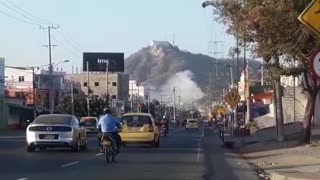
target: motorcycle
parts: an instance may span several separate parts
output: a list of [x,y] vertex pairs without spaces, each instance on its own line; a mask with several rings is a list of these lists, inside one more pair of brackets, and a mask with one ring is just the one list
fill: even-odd
[[162,134],[160,135],[166,136],[166,135],[168,131],[167,130],[167,126],[166,125],[162,125],[161,128],[160,133]]
[[101,143],[100,143],[102,150],[102,151],[104,155],[104,159],[107,164],[115,161],[115,158],[116,152],[112,145],[113,142],[112,137],[111,137],[107,135],[103,135],[101,138]]

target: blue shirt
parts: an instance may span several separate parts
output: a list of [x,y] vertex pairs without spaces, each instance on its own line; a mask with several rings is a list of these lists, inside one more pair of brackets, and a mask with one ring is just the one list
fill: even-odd
[[105,133],[116,132],[117,132],[117,129],[121,129],[121,125],[118,119],[114,117],[111,115],[105,115],[101,117],[98,123],[97,127],[100,128],[101,128],[101,132]]

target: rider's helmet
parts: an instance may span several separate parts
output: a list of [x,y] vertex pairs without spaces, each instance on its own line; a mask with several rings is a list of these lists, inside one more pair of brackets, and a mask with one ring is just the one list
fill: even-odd
[[111,109],[107,107],[108,108],[104,108],[103,111],[104,114],[112,114],[112,113]]

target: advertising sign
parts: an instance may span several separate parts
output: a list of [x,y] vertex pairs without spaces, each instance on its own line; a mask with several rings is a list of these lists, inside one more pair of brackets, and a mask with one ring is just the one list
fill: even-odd
[[87,70],[87,61],[89,65],[89,71],[92,72],[106,72],[107,66],[108,64],[108,70],[111,72],[124,72],[124,53],[83,53],[83,71],[86,72]]
[[5,86],[4,88],[5,82],[5,72],[4,74],[5,70],[5,65],[4,58],[1,58],[0,56],[0,99],[3,99],[4,97],[4,90]]

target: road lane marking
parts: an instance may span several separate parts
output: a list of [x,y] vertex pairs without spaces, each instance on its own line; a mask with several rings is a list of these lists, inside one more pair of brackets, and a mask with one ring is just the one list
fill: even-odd
[[20,179],[16,179],[19,180],[27,180],[29,178],[18,178]]
[[76,162],[69,163],[61,166],[62,168],[66,167],[79,163],[79,161],[74,161]]
[[96,154],[96,156],[100,156],[104,154],[103,153],[100,153]]
[[204,137],[204,127],[202,125],[202,132],[201,137]]

